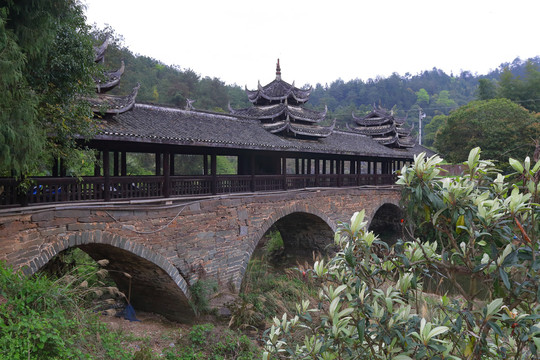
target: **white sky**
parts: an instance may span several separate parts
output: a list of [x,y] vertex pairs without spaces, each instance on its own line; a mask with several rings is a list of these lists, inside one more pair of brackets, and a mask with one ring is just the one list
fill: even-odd
[[170,65],[178,65],[184,69],[190,68],[202,76],[218,77],[227,83],[256,88],[258,79],[264,85],[274,79],[276,60],[280,58],[283,79],[300,87],[305,84],[329,83],[340,78],[346,81],[357,78],[365,80],[379,76],[388,77],[392,72],[413,74],[436,67],[448,73],[458,74],[463,70],[484,74],[505,62],[511,62],[517,57],[524,59],[540,55],[540,0],[309,0],[273,0],[267,1],[245,0],[83,0],[87,7],[87,22],[101,28],[108,24],[125,39],[125,45],[134,53],[149,56]]

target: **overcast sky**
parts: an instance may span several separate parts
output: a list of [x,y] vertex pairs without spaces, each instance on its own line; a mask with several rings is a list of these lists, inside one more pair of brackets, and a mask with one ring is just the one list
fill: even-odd
[[264,85],[274,79],[276,60],[280,59],[283,79],[298,86],[306,84],[329,83],[340,78],[346,81],[357,78],[365,80],[379,76],[388,77],[394,72],[415,74],[435,67],[458,75],[463,70],[484,74],[505,62],[511,62],[517,57],[524,59],[540,55],[540,0],[359,0],[355,1],[341,0],[279,0],[265,1],[243,0],[83,0],[87,7],[87,22],[101,28],[108,24],[125,39],[125,45],[134,53],[149,56],[170,65],[178,65],[184,69],[190,68],[202,76],[218,77],[227,83],[256,88],[258,79]]

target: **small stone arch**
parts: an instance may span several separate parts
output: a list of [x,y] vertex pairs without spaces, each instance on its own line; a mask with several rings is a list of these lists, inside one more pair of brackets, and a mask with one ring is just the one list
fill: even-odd
[[245,253],[241,268],[240,273],[235,285],[239,289],[249,262],[259,242],[272,225],[289,216],[295,214],[300,214],[306,218],[316,218],[326,225],[328,228],[328,233],[330,237],[330,243],[333,239],[332,233],[337,229],[337,224],[324,213],[318,209],[308,204],[300,204],[296,203],[278,209],[274,212],[271,215],[254,234],[249,237],[248,242],[248,248]]
[[[111,276],[121,290],[127,295],[131,285],[131,302],[136,309],[159,313],[170,319],[187,322],[191,322],[195,316],[189,302],[191,298],[188,284],[175,267],[164,257],[141,244],[133,242],[122,236],[99,230],[78,232],[60,238],[36,257],[23,270],[28,276],[40,269],[59,253],[73,247],[79,247],[96,260],[105,258],[110,261],[107,267]],[[128,272],[132,277],[131,283],[122,273]]]
[[384,203],[376,210],[369,223],[368,230],[372,231],[380,237],[384,241],[390,244],[395,243],[402,233],[402,227],[401,220],[403,217],[403,210],[395,204],[391,203]]

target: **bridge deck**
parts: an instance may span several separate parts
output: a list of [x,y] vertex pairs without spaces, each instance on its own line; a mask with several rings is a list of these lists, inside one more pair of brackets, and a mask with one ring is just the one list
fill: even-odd
[[30,178],[31,185],[26,191],[22,191],[19,181],[9,178],[0,178],[0,207],[26,206],[25,205],[81,201],[100,201],[163,198],[182,196],[210,195],[249,192],[258,192],[296,189],[318,187],[346,187],[366,185],[390,185],[395,183],[397,177],[392,174],[344,174],[288,175],[254,175],[182,176],[113,176],[109,178],[101,177],[84,177],[80,179],[72,177],[36,177]]

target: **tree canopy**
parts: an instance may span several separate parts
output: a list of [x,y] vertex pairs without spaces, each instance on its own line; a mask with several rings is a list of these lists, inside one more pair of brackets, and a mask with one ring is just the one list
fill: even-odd
[[435,138],[434,147],[443,154],[447,160],[454,162],[466,161],[469,150],[477,146],[482,147],[485,158],[506,162],[509,157],[522,158],[534,152],[534,140],[538,138],[540,129],[536,120],[525,108],[507,99],[501,98],[483,101],[474,101],[454,111],[447,117],[445,122],[439,130]]
[[52,157],[68,158],[74,155],[75,137],[91,133],[93,126],[91,107],[81,99],[83,95],[91,94],[93,87],[92,77],[97,69],[93,61],[94,57],[89,29],[85,22],[82,5],[76,0],[33,1],[29,0],[9,0],[0,2],[0,85],[2,89],[0,100],[0,175],[12,174],[22,176],[37,169],[39,164]]

